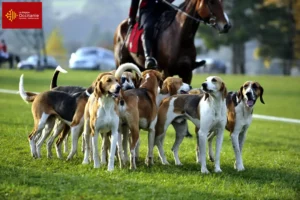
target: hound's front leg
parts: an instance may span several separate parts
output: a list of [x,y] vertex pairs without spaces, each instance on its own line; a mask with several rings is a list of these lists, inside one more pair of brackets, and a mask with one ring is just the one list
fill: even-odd
[[223,140],[224,132],[224,128],[220,128],[216,130],[216,156],[215,165],[215,169],[214,171],[218,173],[218,172],[222,172],[221,168],[220,167],[220,156]]
[[83,136],[85,144],[84,147],[85,147],[84,152],[84,158],[82,164],[88,164],[89,162],[89,158],[91,150],[90,139],[91,130],[90,125],[89,119],[87,119],[85,120]]
[[75,154],[76,152],[77,154],[78,138],[79,140],[80,131],[82,131],[83,119],[82,120],[78,125],[77,125],[73,127],[71,127],[71,131],[72,143],[71,150],[67,158],[67,160],[68,160],[72,159]]
[[113,171],[114,169],[114,160],[116,149],[117,142],[118,138],[118,132],[117,127],[115,127],[112,129],[111,136],[111,140],[110,153],[108,163],[108,171]]
[[152,130],[151,127],[148,134],[148,152],[147,157],[145,162],[147,166],[153,165],[154,164],[153,157],[154,139],[155,141],[155,133],[154,126]]
[[99,131],[97,131],[99,130],[95,131],[93,136],[92,137],[92,142],[93,156],[94,164],[94,168],[100,168],[100,162],[98,150],[98,141]]
[[233,133],[231,135],[231,139],[232,145],[235,155],[236,160],[234,166],[235,169],[237,169],[237,171],[243,171],[244,169],[243,163],[242,160],[241,151],[239,143],[239,137],[241,129],[237,128],[235,128]]
[[175,161],[175,165],[182,165],[182,163],[180,161],[178,154],[179,147],[182,142],[188,131],[188,125],[186,120],[185,120],[181,122],[173,122],[172,124],[175,130],[176,134],[176,138],[172,148],[173,154]]
[[203,130],[203,129],[199,128],[201,129],[198,131],[199,144],[198,144],[200,151],[200,155],[201,169],[201,173],[205,173],[205,174],[209,173],[209,172],[206,165],[206,146],[207,136],[208,132]]
[[110,141],[109,138],[108,133],[102,133],[101,136],[102,140],[101,149],[101,157],[100,161],[101,165],[106,165],[107,163],[107,159],[108,149],[110,145]]

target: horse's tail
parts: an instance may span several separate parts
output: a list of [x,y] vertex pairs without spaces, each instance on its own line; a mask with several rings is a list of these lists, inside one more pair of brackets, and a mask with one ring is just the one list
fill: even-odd
[[206,63],[206,61],[204,60],[200,60],[202,61],[195,61],[195,64],[193,69],[191,70],[193,70],[205,65]]
[[19,93],[21,97],[26,103],[29,102],[33,102],[35,98],[37,95],[36,93],[28,92],[25,91],[23,84],[23,73],[20,78],[19,85]]
[[57,88],[57,80],[59,72],[66,73],[68,72],[60,66],[56,66],[58,67],[56,68],[51,81],[50,88],[51,89],[55,88],[56,86]]
[[132,70],[136,71],[138,76],[141,78],[142,76],[140,69],[134,64],[132,63],[125,63],[121,65],[120,65],[116,71],[115,73],[115,77],[117,78],[121,78],[122,74],[127,70]]

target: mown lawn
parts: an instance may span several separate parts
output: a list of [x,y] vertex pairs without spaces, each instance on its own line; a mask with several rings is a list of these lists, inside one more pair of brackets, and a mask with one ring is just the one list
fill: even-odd
[[[172,154],[170,150],[174,140],[174,132],[171,127],[168,131],[165,143],[166,154],[171,166],[162,166],[155,148],[155,165],[150,168],[146,167],[143,161],[146,155],[147,141],[147,136],[145,132],[141,132],[141,157],[136,171],[131,171],[127,168],[122,170],[116,166],[115,171],[111,173],[107,172],[105,167],[94,169],[92,164],[85,166],[81,164],[83,157],[81,152],[71,161],[67,162],[55,158],[47,159],[44,145],[41,159],[35,159],[31,158],[27,137],[32,128],[33,122],[31,114],[31,105],[24,103],[18,95],[0,93],[0,199],[300,199],[300,124],[295,124],[258,120],[254,120],[249,130],[243,154],[246,171],[237,173],[233,168],[234,156],[228,131],[225,134],[221,157],[221,166],[224,173],[204,175],[200,174],[200,166],[195,163],[195,137],[184,140],[180,149],[180,156],[183,166],[175,166]],[[265,91],[264,96],[265,106],[257,102],[254,113],[300,119],[300,79],[290,77],[252,76],[243,76],[221,75],[227,86],[228,90],[238,90],[245,80],[255,80],[260,82]],[[24,85],[26,90],[40,92],[48,89],[53,71],[38,72],[32,71],[0,70],[0,88],[17,90],[20,75],[24,72]],[[88,86],[97,77],[97,72],[77,71],[71,71],[67,74],[61,74],[58,81],[59,85],[73,85]],[[198,88],[207,75],[195,75],[191,86]],[[208,162],[208,169],[213,172],[213,164]],[[190,130],[193,134],[193,129],[191,125]]]

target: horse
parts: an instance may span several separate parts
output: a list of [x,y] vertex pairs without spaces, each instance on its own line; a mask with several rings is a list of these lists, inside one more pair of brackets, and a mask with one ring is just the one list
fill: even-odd
[[[168,4],[166,1],[162,1],[175,9],[169,12],[174,12],[173,18],[166,19],[169,23],[167,27],[162,27],[156,36],[156,41],[153,46],[153,51],[158,63],[158,70],[162,72],[164,78],[171,76],[177,75],[182,78],[184,82],[190,84],[192,79],[192,71],[198,67],[205,64],[206,61],[196,62],[196,49],[194,43],[194,39],[200,22],[202,22],[213,27],[219,31],[219,33],[227,33],[231,27],[229,20],[226,13],[223,10],[222,2],[219,0],[185,0],[179,7],[174,8],[172,4]],[[114,35],[114,53],[116,65],[117,67],[123,63],[132,62],[138,65],[142,71],[144,68],[144,64],[145,60],[143,50],[141,47],[136,54],[128,51],[128,44],[130,29],[129,25],[127,24],[127,20],[123,20],[118,26]],[[162,21],[162,16],[158,21]],[[141,41],[139,41],[139,46],[141,46]]]
[[1,69],[1,65],[6,62],[10,63],[9,64],[9,68],[12,69],[14,65],[14,61],[16,61],[16,63],[19,63],[20,61],[20,57],[17,55],[9,52],[8,55],[8,57],[7,58],[0,55],[0,67]]

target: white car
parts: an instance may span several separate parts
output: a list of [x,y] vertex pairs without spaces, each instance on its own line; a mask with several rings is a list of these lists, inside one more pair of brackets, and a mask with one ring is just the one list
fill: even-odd
[[[37,55],[34,55],[30,56],[26,59],[21,61],[17,64],[18,69],[36,69],[38,64],[38,57]],[[40,65],[42,68],[55,69],[58,65],[58,64],[54,57],[50,56],[47,56],[46,58],[47,65],[44,61],[44,57],[42,55],[40,58]]]
[[75,53],[72,53],[69,62],[69,68],[72,69],[88,69],[97,70],[108,71],[112,70],[117,68],[116,67],[114,57],[114,53],[111,51],[107,49],[98,47],[83,47],[78,49]]

